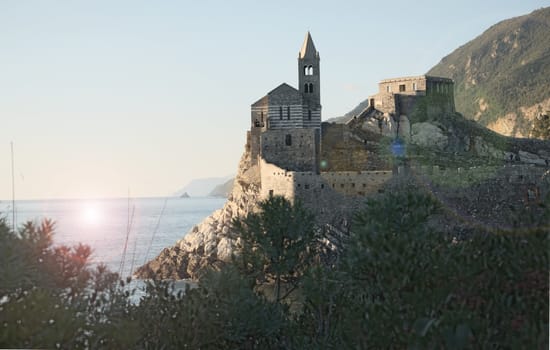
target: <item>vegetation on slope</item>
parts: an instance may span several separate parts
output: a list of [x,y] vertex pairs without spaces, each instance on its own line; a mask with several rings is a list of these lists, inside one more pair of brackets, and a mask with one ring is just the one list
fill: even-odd
[[460,47],[444,58],[427,73],[431,75],[450,77],[455,81],[455,99],[457,111],[475,120],[486,126],[511,112],[521,117],[517,119],[516,131],[528,137],[532,123],[522,115],[521,108],[533,106],[550,98],[550,92],[548,88],[550,73],[550,42],[547,37],[550,30],[550,8],[544,8],[527,15],[506,20],[494,25],[475,39]]

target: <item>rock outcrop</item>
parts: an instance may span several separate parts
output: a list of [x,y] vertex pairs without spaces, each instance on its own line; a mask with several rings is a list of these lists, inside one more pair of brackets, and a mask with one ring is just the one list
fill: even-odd
[[436,147],[440,149],[445,149],[448,144],[448,137],[446,136],[441,128],[431,123],[426,122],[422,122],[413,124],[411,128],[411,142],[420,146],[429,147]]
[[138,278],[167,279],[195,279],[199,271],[206,266],[215,266],[230,261],[238,238],[232,229],[232,221],[234,217],[241,217],[256,209],[259,193],[259,175],[257,166],[251,164],[249,151],[245,151],[239,164],[239,170],[234,182],[233,189],[222,209],[216,211],[194,227],[180,240],[174,246],[166,248],[155,258],[139,268],[134,275]]

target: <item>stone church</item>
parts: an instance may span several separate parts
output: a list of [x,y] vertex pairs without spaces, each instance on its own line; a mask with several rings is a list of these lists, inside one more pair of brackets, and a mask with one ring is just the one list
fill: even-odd
[[321,120],[320,87],[320,60],[319,53],[316,49],[311,36],[308,32],[298,56],[299,90],[285,83],[284,83],[269,92],[251,106],[251,129],[250,134],[251,150],[253,159],[263,158],[266,162],[276,164],[288,170],[318,172],[320,148]]

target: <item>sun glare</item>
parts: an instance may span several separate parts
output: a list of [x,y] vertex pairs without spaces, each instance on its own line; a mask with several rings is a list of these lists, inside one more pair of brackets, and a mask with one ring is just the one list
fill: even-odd
[[81,211],[81,218],[83,223],[90,225],[96,225],[100,223],[103,219],[103,215],[102,210],[99,204],[95,202],[87,202],[83,204]]

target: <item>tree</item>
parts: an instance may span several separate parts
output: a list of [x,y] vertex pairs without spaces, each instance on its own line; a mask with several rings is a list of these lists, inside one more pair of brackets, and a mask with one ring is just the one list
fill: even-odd
[[94,269],[89,265],[90,249],[87,245],[78,245],[74,247],[62,246],[54,247],[52,238],[55,230],[54,221],[44,220],[39,226],[29,221],[17,232],[11,232],[5,221],[0,219],[0,325],[0,347],[35,348],[43,347],[48,348],[61,347],[65,348],[86,347],[94,337],[98,338],[100,334],[96,331],[106,320],[105,313],[98,315],[95,310],[113,306],[114,292],[107,297],[104,291],[114,286],[119,277],[101,265]]
[[394,348],[446,348],[453,349],[476,348],[548,348],[548,239],[547,224],[524,230],[507,231],[474,227],[467,237],[451,237],[427,225],[433,215],[445,214],[435,198],[418,190],[402,189],[378,198],[369,200],[365,209],[358,213],[352,227],[352,233],[340,267],[347,293],[339,305],[354,305],[346,310],[336,310],[332,313],[348,315],[340,323],[348,326],[340,332],[343,341],[354,347]]
[[[236,231],[240,233],[240,246],[241,252],[237,259],[237,265],[248,275],[254,275],[256,285],[273,281],[275,289],[275,300],[278,302],[286,298],[297,286],[298,280],[312,260],[315,241],[314,216],[298,203],[293,204],[283,197],[279,196],[273,196],[259,204],[259,212],[250,214],[244,218],[236,219],[233,224]],[[281,291],[283,284],[286,288],[283,295]]]

